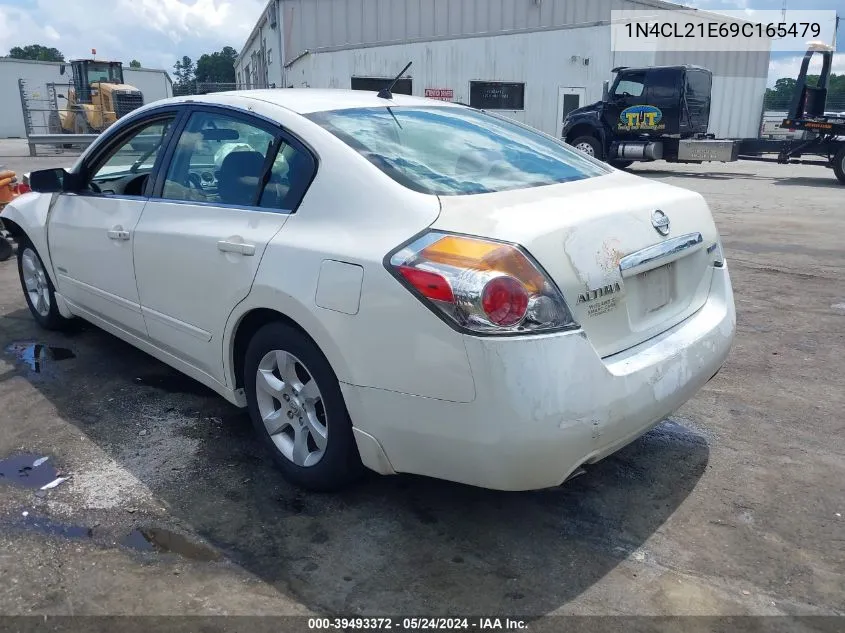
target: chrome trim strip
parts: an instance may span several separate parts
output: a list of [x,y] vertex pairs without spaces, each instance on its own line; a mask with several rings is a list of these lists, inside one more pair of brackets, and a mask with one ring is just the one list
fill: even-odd
[[189,205],[203,207],[210,207],[222,209],[228,209],[258,212],[264,212],[272,214],[289,215],[293,214],[292,210],[246,205],[240,205],[223,203],[192,200],[184,200],[153,197],[147,200],[150,203],[160,203],[180,205]]
[[184,334],[187,334],[204,342],[209,342],[212,337],[211,333],[192,325],[147,307],[141,306],[141,314],[146,318],[151,318]]
[[141,315],[142,313],[140,305],[129,300],[88,284],[64,274],[60,274],[59,277],[66,282],[101,299],[106,300],[122,308],[129,310],[134,313]]
[[619,261],[619,270],[623,277],[629,277],[676,260],[688,255],[703,247],[703,236],[699,233],[692,233],[665,240],[665,241],[625,256]]

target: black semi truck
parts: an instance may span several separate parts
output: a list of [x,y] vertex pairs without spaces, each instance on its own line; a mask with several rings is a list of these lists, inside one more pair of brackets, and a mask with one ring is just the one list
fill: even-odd
[[[712,75],[708,69],[690,65],[637,68],[623,67],[615,68],[616,77],[611,87],[606,84],[602,101],[571,111],[564,120],[563,139],[580,150],[622,169],[637,161],[663,160],[683,163],[728,162],[739,160],[756,160],[772,162],[821,164],[832,168],[840,182],[845,183],[845,116],[825,115],[825,108],[834,49],[823,44],[813,43],[805,54],[788,114],[780,127],[807,132],[805,138],[784,140],[748,139],[718,139],[708,132],[711,99]],[[806,79],[810,63],[816,53],[822,56],[822,70],[816,85],[810,85]]]

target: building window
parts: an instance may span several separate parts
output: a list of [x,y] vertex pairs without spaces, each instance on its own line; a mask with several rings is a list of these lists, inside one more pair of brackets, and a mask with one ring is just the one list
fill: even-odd
[[245,87],[248,88],[250,87],[250,68],[248,64],[244,66],[244,75]]
[[475,108],[487,110],[524,110],[524,83],[470,81],[470,105]]
[[[351,89],[364,91],[377,92],[384,88],[389,87],[393,79],[389,78],[355,77],[351,77]],[[393,93],[399,94],[412,95],[412,79],[406,78],[398,80],[392,90]]]
[[272,49],[268,49],[267,52],[266,56],[267,62],[267,66],[272,65]]

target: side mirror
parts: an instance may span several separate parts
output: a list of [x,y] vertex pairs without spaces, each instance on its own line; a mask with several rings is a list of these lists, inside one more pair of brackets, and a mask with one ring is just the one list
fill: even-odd
[[34,171],[29,174],[29,185],[33,191],[42,193],[65,192],[75,191],[78,189],[77,184],[77,178],[62,168],[54,168]]
[[609,98],[609,81],[605,80],[603,83],[602,92],[602,101],[604,102],[608,102]]

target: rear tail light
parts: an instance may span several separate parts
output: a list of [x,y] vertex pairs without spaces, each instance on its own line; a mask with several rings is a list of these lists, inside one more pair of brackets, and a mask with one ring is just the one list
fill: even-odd
[[478,238],[432,231],[424,235],[391,256],[388,266],[392,273],[438,314],[457,326],[475,333],[494,334],[526,334],[551,331],[576,327],[559,290],[528,254],[515,245]]
[[32,191],[31,187],[27,184],[23,183],[18,183],[15,188],[16,194],[21,195]]

